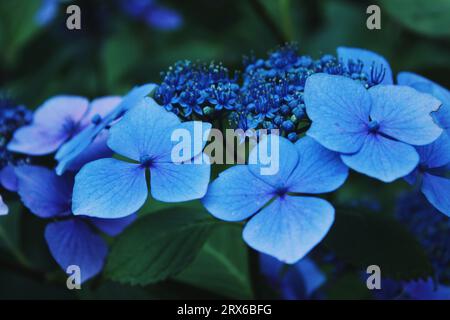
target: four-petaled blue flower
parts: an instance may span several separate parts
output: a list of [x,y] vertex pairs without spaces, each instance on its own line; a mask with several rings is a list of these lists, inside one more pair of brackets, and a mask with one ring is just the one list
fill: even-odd
[[121,219],[101,219],[72,215],[71,204],[73,184],[73,175],[69,173],[62,176],[57,176],[54,171],[43,167],[24,165],[16,168],[16,172],[18,179],[18,192],[24,205],[36,216],[43,218],[56,220],[47,225],[45,231],[45,238],[52,255],[57,262],[64,271],[71,265],[80,266],[81,282],[88,280],[100,272],[103,267],[108,250],[105,240],[98,234],[98,230],[110,236],[116,236],[126,227],[135,220],[136,216],[132,215]]
[[357,82],[346,77],[323,74],[315,74],[308,78],[305,89],[305,102],[307,114],[312,121],[312,126],[306,133],[328,149],[341,153],[342,161],[352,169],[385,182],[390,182],[408,174],[417,166],[419,159],[418,154],[412,145],[420,146],[431,143],[437,139],[442,132],[441,128],[434,123],[431,113],[439,108],[441,102],[430,95],[421,93],[407,86],[378,85],[366,90],[364,86]]
[[217,179],[210,184],[207,194],[203,199],[203,203],[207,210],[217,218],[229,221],[240,221],[253,216],[246,225],[243,232],[243,237],[248,245],[259,251],[273,256],[284,262],[293,263],[305,256],[313,247],[319,243],[326,234],[334,221],[334,208],[326,201],[317,197],[301,196],[297,194],[317,194],[333,191],[343,184],[348,174],[348,169],[341,161],[338,154],[326,149],[309,137],[302,138],[295,145],[286,138],[269,135],[267,139],[279,139],[279,171],[273,175],[262,175],[260,171],[262,165],[256,161],[259,146],[264,146],[264,141],[260,142],[251,153],[249,160],[250,165],[237,165],[221,173]]
[[[110,148],[120,155],[140,163],[132,163],[110,158],[101,159],[89,163],[82,168],[76,177],[73,198],[73,212],[77,215],[85,215],[104,218],[114,218],[123,217],[137,211],[146,201],[148,194],[148,188],[146,180],[146,170],[150,170],[151,194],[155,199],[166,202],[178,202],[191,200],[203,197],[206,192],[210,176],[210,164],[204,158],[201,163],[190,163],[194,157],[205,157],[202,152],[202,148],[191,148],[194,152],[190,155],[183,155],[181,162],[173,162],[171,156],[174,144],[171,140],[172,133],[177,129],[186,129],[191,133],[191,137],[201,139],[208,134],[211,127],[210,123],[204,123],[193,121],[181,123],[176,115],[167,111],[150,98],[146,98],[125,114],[121,120],[110,129],[110,136],[107,143]],[[193,131],[197,126],[201,126],[200,135],[195,136]]]

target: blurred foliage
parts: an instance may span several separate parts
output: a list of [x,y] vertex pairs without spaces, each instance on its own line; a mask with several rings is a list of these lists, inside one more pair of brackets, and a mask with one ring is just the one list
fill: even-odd
[[[161,72],[178,60],[220,61],[233,70],[241,70],[243,55],[265,56],[268,51],[286,42],[297,42],[301,53],[316,57],[324,53],[335,53],[336,47],[341,45],[359,47],[379,52],[387,58],[395,72],[406,70],[419,73],[448,87],[450,83],[450,0],[296,0],[195,0],[191,1],[159,0],[163,4],[178,11],[183,16],[184,25],[176,31],[161,31],[136,20],[121,11],[118,0],[78,0],[62,2],[54,19],[47,25],[37,25],[35,18],[41,0],[1,0],[0,8],[0,90],[33,109],[54,94],[75,94],[90,97],[122,94],[137,84],[159,81]],[[240,236],[242,225],[221,223],[205,214],[199,201],[173,206],[149,200],[136,223],[116,239],[110,239],[112,250],[104,274],[86,284],[80,292],[71,292],[64,288],[65,276],[50,256],[43,237],[46,222],[31,215],[17,201],[15,194],[2,194],[10,206],[11,214],[0,219],[0,298],[133,298],[137,299],[186,298],[246,298],[267,296],[266,289],[252,274],[257,271],[257,263]],[[366,251],[383,261],[382,265],[394,278],[407,279],[430,274],[429,265],[419,245],[392,217],[396,195],[407,186],[402,182],[386,185],[364,177],[352,175],[343,188],[329,198],[337,207],[364,200],[378,202],[381,208],[375,214],[363,209],[338,212],[336,223],[322,246],[329,248],[354,268],[331,282],[324,288],[330,298],[369,298],[368,293],[360,279],[361,267],[372,262]],[[79,4],[82,11],[82,30],[67,30],[65,24],[67,3]],[[366,29],[366,7],[374,2],[381,6],[382,30]],[[131,286],[125,283],[139,283],[141,286]]]

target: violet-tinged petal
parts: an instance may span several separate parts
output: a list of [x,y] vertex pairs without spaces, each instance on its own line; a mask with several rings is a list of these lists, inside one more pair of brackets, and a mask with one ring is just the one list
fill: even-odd
[[76,176],[74,184],[72,209],[74,214],[108,219],[125,217],[134,213],[145,203],[148,193],[148,189],[145,176],[145,169],[138,164],[130,163],[110,158],[93,161],[85,165]]
[[0,216],[5,215],[7,215],[9,211],[9,210],[6,204],[4,203],[2,198],[0,194]]
[[43,167],[27,165],[16,167],[15,172],[18,179],[18,192],[24,205],[34,214],[43,218],[49,218],[63,215],[67,215],[71,213],[71,200],[73,181],[72,175],[57,176],[53,170]]
[[17,191],[18,185],[17,178],[14,167],[12,165],[8,165],[6,166],[0,170],[0,185],[2,186],[9,191],[13,192]]
[[99,235],[95,234],[89,226],[80,220],[76,219],[70,219],[63,221],[49,223],[46,228],[45,233],[45,237],[51,253],[54,258],[65,272],[69,266],[77,266],[80,268],[81,284],[99,273],[103,267],[108,250],[106,243]]

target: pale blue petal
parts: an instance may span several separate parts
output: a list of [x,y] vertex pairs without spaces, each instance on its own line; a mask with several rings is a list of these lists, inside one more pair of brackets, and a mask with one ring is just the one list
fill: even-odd
[[436,168],[444,166],[450,163],[450,137],[447,132],[443,132],[439,138],[431,144],[423,146],[417,147],[416,148],[420,156],[420,162],[425,165],[429,168]]
[[313,194],[333,191],[340,187],[345,181],[348,175],[348,167],[344,165],[338,153],[328,150],[311,138],[306,136],[298,141],[295,145],[299,154],[299,160],[296,168],[289,178],[287,184],[290,192],[311,193]]
[[443,213],[450,217],[450,179],[436,176],[426,173],[423,176],[422,188],[421,189],[424,194],[429,202],[436,208]]
[[416,74],[409,72],[400,72],[397,77],[398,83],[401,85],[405,85],[410,86],[421,92],[428,93],[432,95],[441,101],[442,105],[437,112],[432,114],[435,118],[441,127],[446,129],[450,129],[450,91],[436,83],[426,78]]
[[367,132],[367,125],[369,118],[371,103],[370,96],[366,89],[359,83],[346,77],[324,74],[314,74],[307,79],[304,93],[304,97],[307,113],[312,122],[311,128],[308,130],[307,134],[315,139],[321,144],[327,148],[338,152],[351,153],[358,151],[361,147]]
[[87,219],[97,228],[104,233],[110,236],[116,236],[122,232],[126,228],[136,220],[137,217],[136,213],[123,218],[113,219],[91,218]]
[[8,165],[6,166],[0,170],[0,185],[2,186],[9,191],[13,191],[13,192],[17,191],[18,186],[17,183],[17,176],[16,176],[14,167],[12,165]]
[[220,173],[219,177],[210,184],[206,195],[202,200],[204,206],[212,215],[220,219],[228,221],[241,221],[254,214],[266,204],[274,195],[274,189],[269,185],[254,175],[248,170],[248,166],[242,165],[237,165]]
[[15,172],[18,179],[18,192],[24,205],[34,214],[43,218],[49,218],[58,216],[71,214],[71,199],[73,183],[73,177],[69,175],[61,176],[57,176],[53,170],[43,167],[27,165],[16,167]]
[[110,158],[93,161],[89,163],[82,168],[75,178],[75,184],[73,194],[73,202],[72,209],[74,214],[108,219],[125,217],[135,212],[145,203],[148,193],[148,189],[145,176],[145,169],[138,164],[129,163]]
[[378,54],[374,52],[368,50],[356,48],[344,47],[338,47],[337,51],[339,60],[342,59],[346,64],[350,59],[356,62],[356,61],[360,60],[364,63],[363,70],[369,77],[374,63],[376,68],[381,66],[385,68],[385,75],[381,84],[393,84],[393,77],[391,68],[389,64],[385,58]]
[[372,119],[378,121],[380,126],[379,131],[389,136],[412,145],[425,145],[430,143],[437,139],[443,131],[433,120],[431,116],[431,112],[437,110],[441,104],[439,100],[428,94],[421,93],[414,89],[404,86],[392,86],[377,86],[368,90],[372,98],[372,108],[371,115]]
[[358,153],[350,155],[340,155],[345,164],[354,170],[385,182],[391,182],[401,177],[408,175],[417,165],[419,161],[419,157],[414,147],[400,142],[391,140],[380,135],[370,134],[367,138],[362,148]]
[[92,100],[89,106],[88,112],[84,116],[81,122],[84,127],[91,123],[94,117],[98,116],[100,120],[104,118],[119,106],[123,99],[119,96],[107,96],[98,98]]
[[22,127],[15,131],[13,139],[7,145],[8,150],[19,153],[38,156],[45,155],[55,152],[69,137],[69,133],[65,131],[61,131],[55,124],[55,128],[47,128],[34,125]]
[[211,167],[208,158],[204,154],[200,154],[196,160],[203,157],[202,163],[172,163],[168,162],[162,163],[156,163],[150,168],[151,176],[150,182],[151,184],[151,194],[156,199],[165,202],[182,202],[202,198],[206,194],[210,177]]
[[51,253],[53,257],[66,273],[68,266],[78,266],[80,269],[82,283],[96,275],[100,272],[104,264],[108,249],[106,243],[100,236],[95,234],[91,228],[83,222],[76,219],[71,219],[63,221],[48,224],[45,231],[45,237]]
[[172,148],[172,144],[170,140],[172,132],[175,126],[179,125],[180,121],[174,113],[166,111],[163,107],[159,106],[152,98],[144,98],[138,105],[127,112],[121,120],[110,129],[110,136],[108,140],[108,146],[113,150],[119,154],[134,160],[138,161],[144,156],[158,159],[157,158],[162,155],[170,154]]
[[331,226],[334,220],[334,209],[327,201],[318,198],[300,197],[295,197],[287,195],[282,198],[278,198],[251,219],[244,228],[243,237],[247,244],[256,250],[270,255],[275,257],[281,261],[288,263],[294,263],[302,258],[324,238]]
[[294,144],[286,138],[276,135],[268,135],[261,140],[250,153],[248,162],[249,164],[248,168],[257,178],[276,188],[285,186],[286,182],[298,163],[299,154]]
[[9,211],[7,205],[4,203],[2,198],[0,194],[0,216],[5,215],[7,215]]

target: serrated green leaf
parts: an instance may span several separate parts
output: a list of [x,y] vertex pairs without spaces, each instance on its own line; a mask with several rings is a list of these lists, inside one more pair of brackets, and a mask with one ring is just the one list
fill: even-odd
[[382,277],[391,278],[397,280],[410,280],[432,276],[433,271],[428,259],[423,249],[414,237],[397,221],[389,217],[367,212],[365,213],[355,213],[338,211],[335,224],[323,243],[330,248],[339,258],[362,270],[366,270],[369,265],[378,265],[381,270]]
[[248,250],[242,239],[242,229],[240,225],[236,224],[229,224],[216,229],[206,243],[193,263],[174,279],[230,298],[239,299],[251,299],[253,296],[249,271]]
[[406,27],[419,33],[431,36],[450,36],[450,0],[381,0],[382,10],[386,10],[389,14]]
[[105,273],[108,278],[123,283],[146,285],[160,281],[179,273],[193,261],[209,236],[212,230],[219,222],[203,211],[181,208],[168,209],[145,216],[137,221],[121,235],[115,241],[112,246],[110,255],[105,268]]

